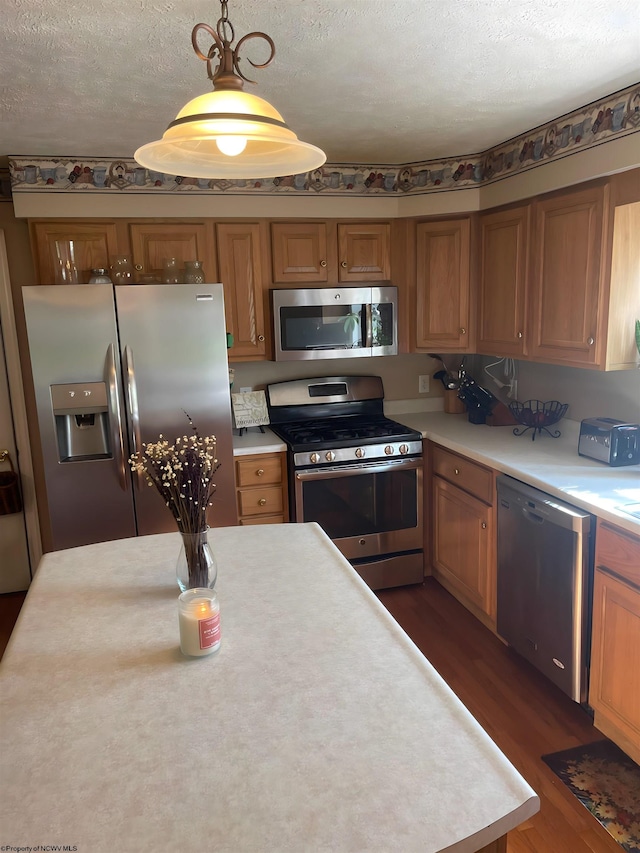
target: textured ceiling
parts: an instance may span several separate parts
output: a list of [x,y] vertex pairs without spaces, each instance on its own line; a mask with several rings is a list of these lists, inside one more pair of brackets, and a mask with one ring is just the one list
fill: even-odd
[[[590,102],[640,81],[640,3],[636,0],[382,0],[229,0],[228,13],[238,38],[253,30],[263,30],[275,40],[276,56],[269,68],[248,73],[258,84],[246,87],[272,102],[299,137],[324,149],[330,163],[404,163],[478,152]],[[0,36],[0,155],[131,156],[138,146],[159,137],[187,100],[210,89],[205,64],[194,55],[190,39],[192,26],[201,21],[214,25],[220,14],[219,2],[209,0],[4,0]],[[243,54],[257,62],[266,58],[261,41],[250,42]]]

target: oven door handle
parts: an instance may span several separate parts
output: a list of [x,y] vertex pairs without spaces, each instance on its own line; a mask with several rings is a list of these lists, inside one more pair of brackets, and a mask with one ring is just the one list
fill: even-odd
[[370,473],[382,473],[403,470],[422,469],[423,457],[414,457],[410,459],[392,460],[352,465],[329,466],[325,468],[299,471],[295,471],[295,479],[302,481],[328,479],[345,476],[355,476]]

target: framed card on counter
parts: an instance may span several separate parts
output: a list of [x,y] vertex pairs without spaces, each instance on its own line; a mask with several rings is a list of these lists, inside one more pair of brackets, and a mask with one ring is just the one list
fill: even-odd
[[231,393],[232,409],[236,428],[241,429],[249,427],[266,425],[270,423],[266,400],[265,391],[250,391],[252,392]]

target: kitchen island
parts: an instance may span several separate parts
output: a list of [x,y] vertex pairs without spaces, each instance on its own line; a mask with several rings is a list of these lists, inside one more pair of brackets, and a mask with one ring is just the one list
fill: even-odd
[[3,843],[26,847],[44,844],[72,845],[79,853],[222,850],[230,853],[344,851],[496,851],[505,849],[494,842],[539,810],[539,799],[315,523],[214,529],[209,536],[217,561],[223,644],[216,655],[188,660],[179,653],[175,562],[180,542],[178,533],[115,541],[44,555],[1,665],[2,702],[1,726]]

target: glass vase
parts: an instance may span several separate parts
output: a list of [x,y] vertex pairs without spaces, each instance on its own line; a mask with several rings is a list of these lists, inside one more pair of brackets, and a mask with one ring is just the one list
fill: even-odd
[[217,564],[208,542],[207,530],[195,533],[181,533],[182,542],[176,566],[176,576],[178,585],[183,592],[189,589],[200,588],[207,588],[212,589],[215,585],[217,577]]
[[180,265],[178,259],[174,257],[164,259],[163,264],[162,282],[168,284],[176,284],[181,283]]
[[122,255],[113,257],[110,267],[112,282],[117,285],[120,284],[131,284],[133,279],[133,271],[131,259],[127,256]]
[[184,276],[184,283],[191,283],[200,284],[204,283],[205,279],[202,263],[202,261],[196,260],[191,261],[185,261]]

